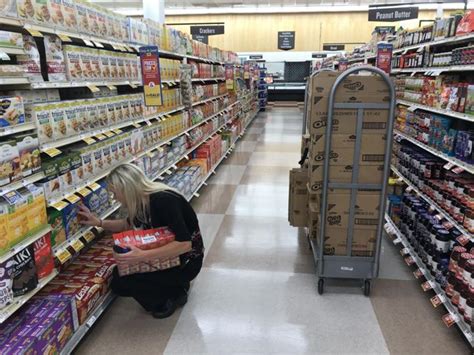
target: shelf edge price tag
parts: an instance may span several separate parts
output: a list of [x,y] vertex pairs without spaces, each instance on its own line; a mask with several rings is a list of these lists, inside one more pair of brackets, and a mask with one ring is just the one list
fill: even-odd
[[95,137],[100,140],[102,141],[103,140],[107,138],[108,137],[103,134],[97,134]]
[[403,256],[407,255],[408,253],[409,255],[409,250],[408,248],[404,248],[400,250],[400,254]]
[[59,260],[61,264],[63,264],[72,257],[72,254],[66,249],[65,249],[60,252],[61,253],[56,254],[57,259]]
[[91,84],[87,85],[87,86],[92,93],[99,92],[100,90],[96,85]]
[[446,302],[446,300],[444,296],[441,295],[437,295],[433,297],[430,300],[434,308],[436,308],[440,305]]
[[97,183],[95,182],[88,185],[93,191],[95,191],[101,188],[101,186]]
[[95,237],[95,236],[93,232],[89,231],[87,232],[83,235],[83,236],[85,240],[89,243],[96,238]]
[[116,86],[112,85],[107,85],[107,88],[111,90],[115,90],[116,88]]
[[415,261],[412,256],[407,256],[409,257],[404,258],[405,263],[409,266],[413,265],[415,262]]
[[413,274],[416,279],[420,279],[423,275],[423,271],[421,269],[417,269],[417,270],[413,272]]
[[449,162],[447,163],[442,167],[445,168],[443,169],[450,170],[456,165],[451,162]]
[[452,172],[457,173],[455,174],[459,174],[463,172],[464,172],[464,168],[463,168],[459,166],[457,167],[453,169],[452,168]]
[[74,194],[68,196],[66,198],[64,198],[72,204],[79,202],[81,200],[80,197]]
[[39,31],[31,28],[25,27],[26,30],[34,37],[43,37],[43,34]]
[[136,128],[140,128],[142,126],[138,123],[134,122],[132,125]]
[[50,205],[52,207],[59,211],[60,211],[69,205],[68,204],[68,203],[64,201],[60,200],[62,201],[59,201]]
[[92,41],[95,46],[99,48],[104,48],[104,46],[102,45],[103,44],[97,41]]
[[62,42],[72,42],[71,38],[65,34],[61,33],[59,33],[57,34],[59,38],[60,38]]
[[456,239],[457,243],[458,242],[463,246],[464,246],[470,241],[470,237],[469,237],[465,235],[462,235],[457,238]]
[[455,315],[450,313],[446,313],[442,318],[443,321],[445,325],[449,328],[453,325],[459,321],[459,317],[458,317]]
[[115,129],[111,131],[115,133],[116,134],[120,134],[124,132],[120,129]]
[[0,51],[0,60],[4,60],[6,61],[10,60],[10,58],[7,53]]
[[104,132],[104,135],[110,138],[114,136],[116,136],[114,135],[116,134],[111,131],[106,131],[108,132]]
[[84,188],[79,189],[78,192],[81,196],[85,197],[89,195],[92,191],[87,188],[84,187]]
[[96,143],[96,140],[91,137],[87,137],[83,139],[84,142],[89,145]]
[[49,148],[45,150],[44,149],[44,154],[45,153],[52,158],[61,154],[62,153],[59,149],[55,148]]
[[422,289],[426,292],[434,288],[433,287],[432,281],[428,280],[430,281],[427,281],[421,284]]
[[78,239],[71,244],[71,245],[74,250],[78,253],[81,249],[82,249],[86,246]]
[[136,89],[138,86],[134,83],[130,82],[129,85],[131,88]]

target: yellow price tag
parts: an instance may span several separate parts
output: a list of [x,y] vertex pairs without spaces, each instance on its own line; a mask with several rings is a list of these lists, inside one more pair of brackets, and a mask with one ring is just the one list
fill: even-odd
[[30,28],[24,28],[34,37],[43,37],[43,34],[37,30]]
[[93,232],[89,231],[85,233],[83,237],[84,237],[85,240],[89,243],[93,240],[95,239],[95,234]]
[[115,129],[112,131],[116,134],[120,134],[124,132],[120,129]]
[[72,254],[66,249],[64,249],[64,250],[57,254],[56,255],[56,256],[62,265],[63,264],[72,257]]
[[83,141],[89,145],[96,143],[96,139],[95,141],[92,137],[86,137],[88,138],[84,138]]
[[55,148],[49,148],[45,150],[44,149],[44,154],[45,152],[48,156],[53,157],[54,157],[61,154],[62,153],[59,149]]
[[91,188],[94,192],[95,191],[101,188],[101,187],[98,183],[94,182],[95,183],[90,183],[92,184],[88,185],[90,189]]
[[72,42],[71,38],[65,34],[59,33],[58,36],[61,40],[63,42]]
[[59,211],[60,211],[69,205],[68,204],[68,203],[64,201],[58,201],[58,202],[51,204],[51,208],[52,207],[58,210]]
[[106,139],[107,137],[103,134],[99,134],[95,136],[97,139],[102,140]]
[[116,86],[112,85],[107,85],[107,87],[111,90],[115,90],[116,88]]
[[105,135],[110,138],[111,137],[112,137],[116,134],[111,131],[106,131],[108,132],[104,132],[104,136]]
[[78,202],[80,201],[80,197],[74,194],[67,196],[65,199],[71,203],[73,204]]
[[73,249],[77,252],[78,252],[85,247],[84,243],[79,240],[78,238],[77,240],[72,243],[71,245]]
[[92,191],[86,188],[80,188],[82,189],[78,190],[78,192],[81,196],[85,197],[89,195]]
[[87,85],[87,86],[91,92],[96,93],[94,92],[98,92],[101,90],[98,87],[92,84],[91,84]]

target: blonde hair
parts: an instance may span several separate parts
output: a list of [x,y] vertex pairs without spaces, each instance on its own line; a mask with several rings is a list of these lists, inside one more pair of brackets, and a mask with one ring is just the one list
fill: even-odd
[[122,193],[124,198],[130,222],[133,224],[135,219],[144,222],[148,222],[149,216],[149,195],[153,193],[168,190],[173,190],[165,184],[153,181],[148,178],[139,167],[131,163],[127,163],[118,166],[111,171],[106,180],[108,185],[112,187],[113,189]]

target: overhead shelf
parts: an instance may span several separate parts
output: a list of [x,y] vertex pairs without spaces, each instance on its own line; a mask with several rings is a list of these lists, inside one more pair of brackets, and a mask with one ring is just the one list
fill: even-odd
[[31,82],[27,79],[29,78],[21,77],[0,77],[0,85],[21,85],[28,84]]
[[398,135],[416,145],[426,151],[445,160],[446,161],[451,163],[456,166],[460,167],[464,170],[474,175],[474,166],[458,159],[447,155],[409,136],[397,130],[394,130],[394,133]]
[[397,49],[396,48],[393,52],[394,54],[401,53],[405,52],[410,50],[417,49],[427,46],[433,46],[442,45],[455,44],[457,43],[466,41],[467,42],[474,39],[474,33],[471,33],[467,35],[451,37],[433,41],[423,43],[409,46]]
[[474,71],[474,65],[460,65],[458,66],[432,67],[418,68],[395,68],[391,69],[391,74],[406,73],[424,73],[429,76],[436,76],[444,72],[451,72],[470,71]]
[[444,115],[460,119],[467,121],[474,122],[474,115],[471,115],[463,113],[448,110],[435,108],[401,99],[397,99],[397,104],[399,104],[407,106],[412,110],[414,110],[418,109],[427,111]]
[[226,79],[222,77],[218,77],[220,78],[192,78],[192,82],[199,82],[216,81],[223,81]]
[[402,252],[404,256],[410,256],[417,266],[430,286],[446,309],[453,317],[456,321],[457,325],[471,346],[474,346],[473,336],[470,325],[465,322],[463,317],[455,306],[451,302],[449,298],[436,280],[431,274],[422,260],[410,244],[406,237],[402,234],[398,228],[387,214],[385,214],[385,219],[387,223],[384,228],[389,235],[394,235],[396,238],[396,243],[400,242],[403,246]]
[[36,125],[33,123],[29,122],[27,123],[4,127],[0,127],[0,137],[9,135],[19,133],[30,130],[36,129]]
[[207,102],[219,99],[224,97],[228,95],[227,93],[225,94],[220,95],[205,99],[198,101],[193,103],[192,106],[196,106]]
[[76,81],[68,82],[70,81],[64,82],[41,82],[31,83],[31,89],[41,89],[62,88],[71,88],[101,86],[121,86],[125,85],[136,86],[142,86],[142,82],[138,81],[123,80],[117,81],[109,80],[111,81]]
[[18,181],[16,181],[7,185],[1,186],[0,187],[0,196],[1,196],[11,191],[17,190],[28,185],[36,182],[40,180],[45,177],[44,173],[42,172],[38,172],[38,173],[25,177]]
[[0,46],[0,53],[4,53],[14,55],[18,55],[25,54],[25,50],[22,48],[16,47]]
[[470,238],[471,241],[474,241],[474,236],[455,220],[442,208],[434,201],[431,198],[427,196],[421,191],[406,177],[394,166],[392,164],[391,169],[403,182],[409,186],[410,190],[414,191],[414,192],[432,206],[448,221],[456,228],[460,231],[466,236]]

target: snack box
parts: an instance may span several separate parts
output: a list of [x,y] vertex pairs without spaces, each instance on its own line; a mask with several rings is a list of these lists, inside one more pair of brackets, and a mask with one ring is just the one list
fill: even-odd
[[20,163],[20,159],[18,147],[15,140],[7,140],[5,141],[0,141],[0,186],[6,185],[10,183],[21,179],[22,175]]
[[52,254],[51,239],[51,234],[50,233],[37,240],[34,244],[34,254],[35,262],[37,270],[38,278],[41,279],[51,274],[54,269],[54,259]]
[[22,97],[18,96],[4,96],[0,98],[0,127],[12,126],[25,123],[25,114],[23,102]]
[[24,188],[19,190],[20,194],[26,199],[27,203],[26,213],[28,226],[28,231],[34,231],[47,224],[46,202],[43,189],[33,184],[31,184]]
[[58,162],[56,159],[44,159],[42,162],[42,169],[45,175],[45,177],[38,183],[43,189],[47,200],[53,199],[60,196],[61,190],[61,185],[59,177],[59,173]]
[[80,227],[78,216],[78,204],[76,203],[73,204],[71,203],[61,210],[62,216],[62,221],[65,231],[66,235],[66,239],[67,239],[75,235],[79,231]]
[[41,160],[39,146],[39,141],[36,134],[25,133],[27,134],[21,134],[16,136],[16,143],[19,153],[20,162],[20,166],[22,173],[23,177],[25,177],[36,173],[41,170]]
[[48,208],[48,224],[50,224],[52,228],[51,235],[51,243],[52,247],[59,245],[66,240],[66,232],[62,220],[62,215],[61,211],[59,211],[53,208]]
[[17,191],[12,191],[3,195],[0,199],[1,210],[7,212],[4,216],[7,233],[7,240],[10,247],[12,246],[26,236],[28,232],[27,211],[28,204],[26,199]]

